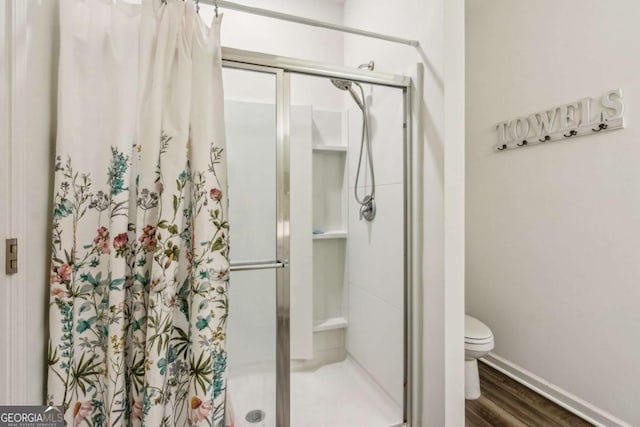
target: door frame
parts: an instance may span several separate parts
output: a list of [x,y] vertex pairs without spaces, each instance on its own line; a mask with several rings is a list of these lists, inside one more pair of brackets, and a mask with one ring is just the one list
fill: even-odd
[[[34,394],[25,378],[29,373],[26,355],[33,350],[28,347],[25,337],[34,332],[28,330],[30,302],[28,292],[29,284],[27,276],[29,272],[25,264],[28,242],[27,199],[25,195],[27,187],[27,153],[24,142],[27,137],[28,100],[26,96],[28,70],[26,45],[28,24],[28,1],[9,0],[0,5],[0,42],[2,46],[3,56],[0,62],[0,83],[2,87],[0,101],[0,167],[1,171],[0,198],[0,254],[2,261],[0,298],[4,301],[0,307],[2,327],[3,347],[0,359],[0,378],[4,379],[0,392],[0,404],[22,404],[36,400],[45,400],[42,396]],[[5,238],[18,238],[18,273],[10,275],[5,274]],[[42,378],[43,388],[46,381]]]
[[415,89],[413,81],[410,77],[349,68],[322,63],[222,47],[222,66],[226,67],[275,74],[276,80],[277,165],[277,261],[284,263],[284,268],[277,268],[276,282],[277,327],[276,334],[276,426],[281,427],[290,427],[290,269],[288,263],[290,252],[290,212],[289,208],[290,170],[289,140],[290,136],[290,74],[300,74],[328,78],[345,79],[362,83],[401,89],[403,93],[403,114],[404,224],[403,231],[404,235],[403,326],[404,361],[403,372],[403,424],[394,427],[411,427],[417,419],[416,384],[420,384],[413,362],[420,338],[420,329],[416,322],[414,303],[415,288],[418,284],[416,268],[419,262],[418,255],[419,236],[415,236],[413,223],[420,220],[420,211],[414,208],[419,202],[417,191],[420,187],[417,158],[418,150],[412,137],[413,125],[413,101],[412,93]]
[[222,67],[275,75],[276,85],[276,189],[276,264],[282,264],[282,268],[276,268],[276,426],[290,427],[290,271],[289,267],[290,245],[290,226],[289,191],[290,187],[289,122],[290,101],[289,97],[290,77],[283,69],[254,64],[231,61],[223,59]]

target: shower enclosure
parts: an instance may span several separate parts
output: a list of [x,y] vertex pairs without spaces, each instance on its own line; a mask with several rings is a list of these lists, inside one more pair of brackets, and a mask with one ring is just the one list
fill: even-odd
[[[230,312],[228,322],[228,394],[237,426],[392,426],[411,425],[411,246],[411,197],[410,78],[223,48],[226,126],[228,154],[232,269],[230,287]],[[331,83],[332,79],[361,84],[368,112],[372,159],[376,164],[376,216],[369,221],[361,220],[361,204],[353,194],[371,194],[373,177],[363,163],[357,187],[356,178],[364,116],[361,107]]]

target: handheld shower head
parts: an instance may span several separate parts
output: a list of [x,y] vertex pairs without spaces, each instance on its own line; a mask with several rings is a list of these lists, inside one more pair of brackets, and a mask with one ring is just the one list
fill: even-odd
[[352,86],[352,82],[347,80],[339,79],[331,79],[331,83],[337,88],[341,90],[346,91],[350,90]]
[[[348,91],[360,109],[364,111],[364,107],[363,100],[361,100],[357,94],[353,89],[353,82],[348,80],[340,79],[331,79],[331,83],[337,88],[343,91]],[[357,82],[356,85],[360,86]]]
[[[369,132],[368,115],[365,103],[365,93],[363,87],[359,83],[343,79],[331,79],[331,83],[337,88],[343,91],[348,91],[351,96],[360,109],[362,114],[362,127],[360,151],[355,181],[354,193],[356,201],[360,204],[360,219],[365,219],[371,222],[375,217],[376,213],[375,196],[375,175],[373,165],[373,159],[371,147],[371,140]],[[362,163],[365,151],[367,152],[367,156],[370,173],[371,191],[361,199],[359,195],[358,184],[361,172]],[[352,86],[357,86],[360,92],[360,97],[356,92]],[[372,62],[369,69],[373,69]]]

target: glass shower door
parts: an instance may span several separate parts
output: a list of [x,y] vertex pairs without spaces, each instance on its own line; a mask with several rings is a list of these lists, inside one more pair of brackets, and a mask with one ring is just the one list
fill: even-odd
[[229,166],[228,171],[230,207],[231,255],[232,269],[230,283],[228,331],[228,394],[233,412],[236,426],[276,426],[276,396],[277,282],[282,266],[278,259],[277,133],[276,78],[274,74],[244,69],[224,68],[226,136]]

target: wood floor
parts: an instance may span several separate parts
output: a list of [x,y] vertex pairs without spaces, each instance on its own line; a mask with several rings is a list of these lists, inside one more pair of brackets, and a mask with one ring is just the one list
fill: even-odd
[[478,400],[466,400],[466,427],[512,427],[535,426],[547,427],[558,426],[591,426],[591,424],[581,419],[552,402],[539,395],[503,374],[481,362],[479,364],[481,389],[482,395]]

